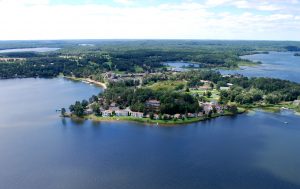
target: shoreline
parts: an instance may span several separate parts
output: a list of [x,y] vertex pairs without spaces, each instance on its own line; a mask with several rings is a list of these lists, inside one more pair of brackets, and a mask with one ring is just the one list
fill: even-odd
[[63,117],[77,120],[75,119],[84,121],[87,120],[98,122],[133,122],[137,123],[154,125],[163,126],[167,126],[171,127],[173,126],[177,126],[206,121],[221,117],[234,116],[240,115],[250,111],[255,111],[259,109],[264,111],[266,112],[275,113],[285,109],[293,111],[295,115],[296,115],[300,116],[300,113],[290,106],[283,107],[283,103],[279,105],[257,106],[239,107],[237,113],[226,112],[222,114],[214,114],[210,117],[205,116],[201,117],[191,118],[185,118],[184,120],[180,119],[176,120],[158,120],[147,118],[139,118],[127,116],[122,116],[118,117],[116,116],[110,117],[106,117],[96,116],[95,114],[85,115],[83,117],[79,117],[75,115],[67,114],[61,117]]
[[154,125],[167,126],[174,126],[183,125],[200,122],[209,120],[214,119],[220,117],[231,116],[235,116],[247,112],[247,110],[245,109],[239,109],[239,110],[236,114],[228,112],[226,112],[222,114],[214,114],[210,117],[202,116],[204,117],[190,118],[185,118],[184,120],[180,119],[176,120],[158,120],[147,118],[140,118],[125,116],[115,117],[117,116],[111,117],[105,117],[97,116],[94,114],[88,115],[82,116],[84,117],[79,117],[75,115],[66,114],[64,117],[77,120],[89,120],[97,122],[132,122],[146,124]]
[[91,84],[95,84],[95,85],[99,86],[104,89],[107,89],[107,85],[104,83],[94,80],[93,80],[89,78],[81,78],[66,76],[61,76],[67,79],[69,79],[75,81],[79,81]]

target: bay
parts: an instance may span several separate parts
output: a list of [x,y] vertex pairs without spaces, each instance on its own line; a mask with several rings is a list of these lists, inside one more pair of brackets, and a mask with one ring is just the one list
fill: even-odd
[[288,80],[300,83],[300,56],[294,56],[294,52],[269,52],[269,54],[258,54],[242,56],[241,58],[249,60],[256,62],[261,61],[259,62],[263,63],[256,66],[241,66],[241,70],[219,70],[223,74],[241,74],[245,76],[252,77],[266,77],[277,78],[281,79]]

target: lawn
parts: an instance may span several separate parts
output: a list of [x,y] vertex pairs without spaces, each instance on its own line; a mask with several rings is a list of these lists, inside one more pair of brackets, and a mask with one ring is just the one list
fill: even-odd
[[[209,98],[207,99],[211,101],[213,100],[218,101],[220,96],[219,95],[219,91],[215,89],[211,90],[209,90],[212,94],[213,95]],[[203,97],[203,94],[207,91],[205,90],[192,90],[188,93],[193,94],[199,94],[200,96],[202,95]]]
[[183,86],[183,90],[184,88],[185,87],[187,82],[185,81],[160,81],[162,82],[158,82],[147,86],[147,87],[152,89],[155,90],[175,90],[179,88],[181,86]]

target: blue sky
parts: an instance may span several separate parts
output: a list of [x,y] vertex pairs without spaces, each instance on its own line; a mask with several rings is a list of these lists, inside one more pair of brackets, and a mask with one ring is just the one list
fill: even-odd
[[223,39],[268,40],[300,40],[300,0],[188,0],[169,0],[165,1],[161,0],[97,0],[0,0],[0,20],[3,26],[0,31],[0,40],[19,39],[137,39]]

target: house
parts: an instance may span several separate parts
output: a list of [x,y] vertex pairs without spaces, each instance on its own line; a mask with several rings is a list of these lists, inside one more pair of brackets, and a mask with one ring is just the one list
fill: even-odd
[[156,100],[148,100],[148,102],[147,100],[145,104],[147,108],[149,110],[151,110],[158,111],[160,106],[160,101]]
[[193,113],[188,113],[187,116],[189,118],[195,118],[197,115]]
[[204,110],[205,114],[207,114],[211,111],[213,110],[213,104],[211,103],[202,103],[201,105],[203,108],[203,112]]
[[293,103],[293,105],[299,106],[300,104],[300,100],[295,100]]
[[102,116],[104,117],[108,117],[112,116],[112,111],[110,110],[106,110],[102,111]]
[[210,86],[204,85],[205,86],[201,86],[200,85],[199,90],[210,90],[212,88]]
[[228,88],[229,87],[233,86],[233,84],[231,83],[227,83]]
[[147,101],[146,102],[146,106],[153,107],[160,107],[160,101],[156,100],[149,100]]
[[90,107],[89,109],[85,110],[85,114],[87,114],[88,115],[93,113],[93,111]]
[[155,120],[159,120],[159,115],[158,114],[154,114],[154,118]]
[[217,104],[216,106],[215,104],[215,107],[217,111],[217,113],[224,113],[224,109],[221,105]]
[[203,112],[199,112],[197,116],[198,117],[202,117],[203,116]]
[[116,110],[115,113],[116,116],[128,116],[129,115],[129,111],[127,110]]
[[130,112],[132,117],[141,118],[145,117],[144,116],[144,114],[140,112]]
[[114,102],[110,104],[109,109],[109,110],[113,111],[117,111],[120,110],[116,103]]
[[209,84],[213,82],[206,80],[205,80],[201,80],[199,81],[205,84]]
[[231,88],[227,87],[220,87],[220,90],[229,90]]
[[174,118],[180,119],[182,117],[181,114],[176,114],[175,113]]

